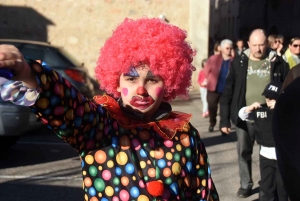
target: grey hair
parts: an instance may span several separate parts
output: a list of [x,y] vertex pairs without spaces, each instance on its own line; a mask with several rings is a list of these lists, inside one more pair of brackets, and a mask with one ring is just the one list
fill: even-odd
[[221,48],[224,48],[225,43],[226,44],[233,45],[233,42],[232,41],[228,39],[223,39],[225,40],[222,40],[220,44]]

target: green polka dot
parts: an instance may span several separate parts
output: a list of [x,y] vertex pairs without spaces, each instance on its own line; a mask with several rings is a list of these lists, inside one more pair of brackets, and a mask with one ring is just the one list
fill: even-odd
[[108,154],[110,157],[114,157],[115,153],[114,154],[114,149],[112,147],[110,150],[109,148]]
[[185,153],[186,157],[190,157],[191,155],[191,149],[189,148],[188,147],[185,151]]
[[148,176],[144,176],[144,180],[147,181],[148,181],[149,177],[148,179]]
[[90,175],[94,177],[96,176],[98,171],[96,167],[94,166],[90,166],[89,171]]
[[180,161],[180,157],[181,159],[180,154],[176,153],[175,155],[174,153],[174,159],[176,162]]
[[201,178],[205,173],[206,172],[202,169],[201,168],[198,172],[198,174]]
[[172,179],[171,178],[167,178],[165,181],[166,184],[169,185],[172,183]]
[[119,185],[120,183],[120,182],[119,178],[115,177],[113,180],[113,182],[115,185]]
[[156,179],[159,179],[160,177],[160,168],[158,167],[156,167]]
[[94,185],[95,189],[100,192],[102,192],[105,188],[105,183],[102,179],[98,178],[96,180],[95,178]]

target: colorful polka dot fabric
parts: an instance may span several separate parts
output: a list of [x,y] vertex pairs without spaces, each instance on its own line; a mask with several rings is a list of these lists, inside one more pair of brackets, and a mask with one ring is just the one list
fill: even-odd
[[190,200],[195,201],[220,200],[211,177],[211,172],[206,151],[198,132],[189,122],[191,115],[180,113],[172,112],[165,118],[155,122],[142,122],[127,116],[120,108],[118,103],[112,98],[108,96],[102,97],[95,97],[93,102],[82,95],[65,79],[61,75],[44,65],[30,61],[29,63],[36,73],[41,92],[31,108],[45,125],[73,147],[80,154],[83,180],[84,200],[95,201],[145,201],[162,200],[166,201],[177,200]]

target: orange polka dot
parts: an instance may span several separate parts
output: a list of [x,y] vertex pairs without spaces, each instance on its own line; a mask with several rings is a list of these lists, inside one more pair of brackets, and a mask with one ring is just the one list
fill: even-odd
[[165,168],[163,171],[164,178],[165,177],[169,177],[171,174],[171,170],[169,168]]
[[105,152],[101,150],[100,150],[96,152],[95,155],[95,161],[100,164],[104,163],[106,161],[106,157],[107,157]]
[[92,184],[92,180],[88,177],[84,179],[84,184],[86,187],[90,187]]
[[148,176],[151,177],[155,177],[156,176],[156,172],[154,168],[149,168],[148,172]]
[[121,179],[121,182],[123,186],[127,186],[129,183],[129,179],[127,177],[123,176]]

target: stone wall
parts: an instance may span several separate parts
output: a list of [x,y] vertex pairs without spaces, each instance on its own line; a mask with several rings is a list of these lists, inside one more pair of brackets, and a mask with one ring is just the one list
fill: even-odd
[[[191,21],[190,12],[192,6],[188,0],[0,0],[0,38],[10,38],[27,39],[48,42],[54,45],[64,47],[66,51],[73,55],[88,68],[91,76],[94,76],[94,70],[99,51],[105,41],[111,34],[115,27],[127,17],[134,19],[144,16],[153,17],[157,17],[163,15],[173,24],[187,31],[188,35],[188,40],[190,40]],[[197,46],[206,48],[207,39],[204,39],[204,45],[199,44],[195,45],[197,41],[191,41],[194,48],[198,50]]]

